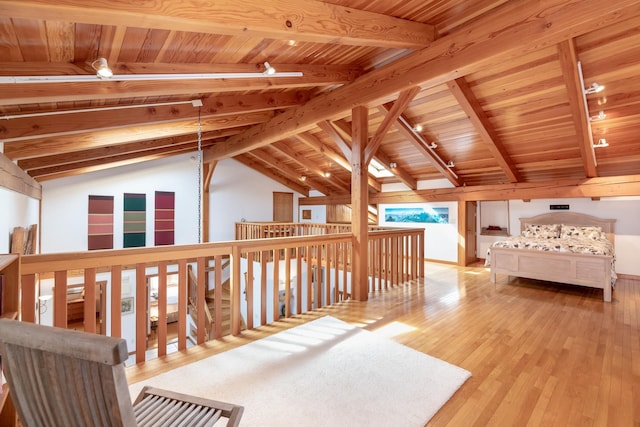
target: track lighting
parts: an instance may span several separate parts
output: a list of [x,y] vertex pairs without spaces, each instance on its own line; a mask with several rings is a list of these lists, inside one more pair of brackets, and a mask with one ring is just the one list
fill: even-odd
[[416,124],[413,128],[414,131],[418,133],[421,132],[422,132],[423,128],[424,127],[420,124]]
[[587,94],[591,94],[601,92],[603,89],[604,91],[604,86],[597,84],[599,83],[594,82],[592,85],[584,89],[584,93]]
[[113,75],[113,71],[109,67],[106,59],[101,57],[95,60],[91,65],[96,72],[97,77],[101,79],[110,79]]
[[392,169],[397,167],[397,163],[395,162],[390,162],[389,165],[390,169],[391,167]]
[[331,176],[331,172],[327,171],[325,173],[324,171],[324,176],[325,178],[329,178]]
[[114,75],[104,58],[100,58],[91,64],[96,71],[96,75],[65,75],[43,76],[0,76],[0,84],[17,84],[32,83],[36,84],[49,83],[100,82],[100,80],[117,81],[162,81],[185,80],[216,79],[256,79],[260,78],[297,77],[303,77],[303,72],[278,72],[267,62],[264,63],[266,68],[264,72],[250,72],[244,73],[240,72],[226,73],[191,73],[169,74],[136,74]]
[[307,178],[306,175],[302,175],[301,177],[300,175],[300,180],[303,182],[305,182]]
[[604,120],[606,117],[606,115],[603,110],[599,111],[598,115],[592,116],[588,119],[591,121],[595,121]]
[[432,149],[436,149],[438,146],[436,142],[431,142],[431,143],[429,146],[428,144],[428,148]]
[[454,168],[455,166],[454,162],[450,160],[447,164],[446,166],[449,168]]
[[270,65],[268,61],[267,63],[265,60],[264,64],[265,68],[264,74],[268,75],[272,75],[276,73],[276,72],[275,68]]
[[608,147],[609,145],[605,138],[600,138],[598,141],[598,143],[593,144],[593,147],[596,148]]

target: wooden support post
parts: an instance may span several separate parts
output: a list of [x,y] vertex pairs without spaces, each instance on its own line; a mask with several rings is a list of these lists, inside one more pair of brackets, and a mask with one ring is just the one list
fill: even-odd
[[365,152],[368,139],[368,109],[361,105],[352,110],[352,151],[351,159],[352,175],[351,194],[352,216],[352,226],[354,238],[353,248],[352,283],[352,297],[358,301],[366,301],[368,297],[368,274],[367,270],[368,250],[368,189],[367,184],[368,170],[365,158]]
[[467,214],[467,210],[466,201],[462,200],[463,201],[458,201],[458,247],[457,264],[460,266],[467,266],[466,239],[467,232],[466,230]]

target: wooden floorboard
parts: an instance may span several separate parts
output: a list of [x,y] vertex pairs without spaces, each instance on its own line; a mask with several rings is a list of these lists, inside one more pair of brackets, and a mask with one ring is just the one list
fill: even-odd
[[428,426],[568,426],[572,425],[615,426],[640,426],[640,282],[626,279],[617,281],[612,303],[604,303],[601,290],[500,276],[495,285],[490,283],[488,270],[480,266],[464,268],[427,262],[426,279],[391,290],[371,295],[368,302],[347,302],[251,331],[244,331],[240,337],[230,337],[126,369],[130,383],[235,347],[328,314],[373,331],[385,326],[403,326],[411,329],[391,339],[469,370],[472,376],[430,422]]

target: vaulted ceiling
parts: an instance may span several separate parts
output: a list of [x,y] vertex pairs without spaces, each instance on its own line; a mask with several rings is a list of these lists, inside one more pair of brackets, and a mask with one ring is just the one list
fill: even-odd
[[[383,183],[399,182],[414,190],[419,180],[446,179],[454,187],[536,182],[638,174],[640,169],[640,6],[637,1],[421,0],[290,0],[198,1],[146,0],[134,2],[99,0],[0,0],[0,77],[0,137],[5,155],[39,182],[184,153],[197,153],[199,141],[206,164],[231,157],[305,195],[312,189],[332,197],[350,193],[351,112],[356,105],[368,107],[368,141],[366,153],[380,171],[370,172],[369,191],[379,192]],[[116,76],[110,79],[26,82],[19,76],[95,76],[92,62],[104,57]],[[119,80],[126,75],[234,73],[233,77],[167,80]],[[584,88],[595,82],[605,87],[601,92],[584,94]],[[275,76],[262,76],[267,61],[278,70]],[[592,148],[603,137],[610,146]],[[301,72],[302,76],[279,76],[288,72]]]

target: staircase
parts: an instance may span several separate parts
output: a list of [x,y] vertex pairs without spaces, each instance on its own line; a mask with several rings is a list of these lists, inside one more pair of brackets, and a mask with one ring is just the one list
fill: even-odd
[[[220,320],[221,332],[221,336],[231,335],[231,303],[230,280],[229,278],[221,284]],[[208,289],[205,295],[206,308],[205,313],[205,334],[206,340],[211,340],[215,338],[215,322],[216,316],[215,309],[215,289]],[[189,312],[192,322],[191,321],[190,335],[195,338],[197,334],[197,307],[196,290],[197,278],[191,267],[189,269]],[[229,261],[227,258],[222,265],[222,272],[229,267]],[[241,317],[241,329],[246,329],[246,321]]]

